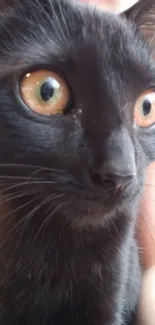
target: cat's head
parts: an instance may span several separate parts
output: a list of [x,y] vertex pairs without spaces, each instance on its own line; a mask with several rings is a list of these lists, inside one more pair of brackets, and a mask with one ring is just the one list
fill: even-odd
[[120,210],[131,209],[143,182],[146,165],[155,158],[155,64],[153,60],[153,43],[155,16],[155,1],[141,1],[131,9],[125,13],[117,15],[82,5],[75,1],[29,0],[17,1],[5,8],[0,17],[0,167],[0,176],[3,198],[8,195],[25,195],[24,202],[33,199],[39,200],[41,208],[45,207],[53,215],[73,220],[79,223],[88,222],[97,222],[113,212],[116,208]]

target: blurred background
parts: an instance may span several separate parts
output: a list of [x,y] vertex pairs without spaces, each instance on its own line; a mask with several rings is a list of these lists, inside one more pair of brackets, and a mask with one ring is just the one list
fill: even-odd
[[109,8],[117,12],[122,11],[130,7],[135,3],[138,1],[136,0],[82,0],[80,1],[91,3],[92,1],[92,3],[100,6],[101,7],[105,8]]

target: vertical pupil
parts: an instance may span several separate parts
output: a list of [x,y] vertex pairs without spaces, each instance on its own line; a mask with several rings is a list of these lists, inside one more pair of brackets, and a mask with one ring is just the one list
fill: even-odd
[[54,94],[55,90],[54,84],[53,80],[54,81],[52,78],[48,78],[41,86],[40,90],[40,94],[43,101],[47,101],[51,99],[51,98]]
[[151,105],[152,106],[150,101],[147,99],[145,99],[143,103],[143,107],[142,105],[143,109],[143,113],[145,117],[146,116],[150,113],[151,109]]

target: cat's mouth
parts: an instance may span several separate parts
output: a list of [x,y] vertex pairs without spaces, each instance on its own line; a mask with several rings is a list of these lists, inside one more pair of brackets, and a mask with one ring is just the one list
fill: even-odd
[[[71,193],[72,199],[63,209],[63,215],[68,219],[74,220],[75,224],[82,225],[84,223],[88,224],[103,223],[104,221],[115,213],[116,209],[119,209],[119,211],[123,211],[126,206],[131,208],[136,200],[137,194],[139,192],[139,188],[140,184],[137,183],[137,179],[134,180],[129,178],[125,183],[118,182],[117,185],[114,180],[107,176],[103,180],[99,173],[94,173],[90,172],[91,181],[92,187],[90,191],[90,186],[85,185],[80,188],[72,189]],[[68,200],[70,196],[69,194]]]

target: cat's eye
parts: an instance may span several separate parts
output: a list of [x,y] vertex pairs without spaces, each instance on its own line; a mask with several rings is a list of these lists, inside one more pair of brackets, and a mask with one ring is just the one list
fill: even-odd
[[150,90],[145,92],[140,96],[136,102],[134,109],[134,120],[137,125],[141,127],[148,127],[155,123],[155,91]]
[[55,114],[64,114],[65,110],[69,104],[70,100],[70,92],[68,87],[64,79],[57,74],[51,71],[45,70],[38,70],[33,72],[26,74],[22,79],[20,83],[20,94],[22,99],[29,108],[33,111],[39,114],[49,116]]

